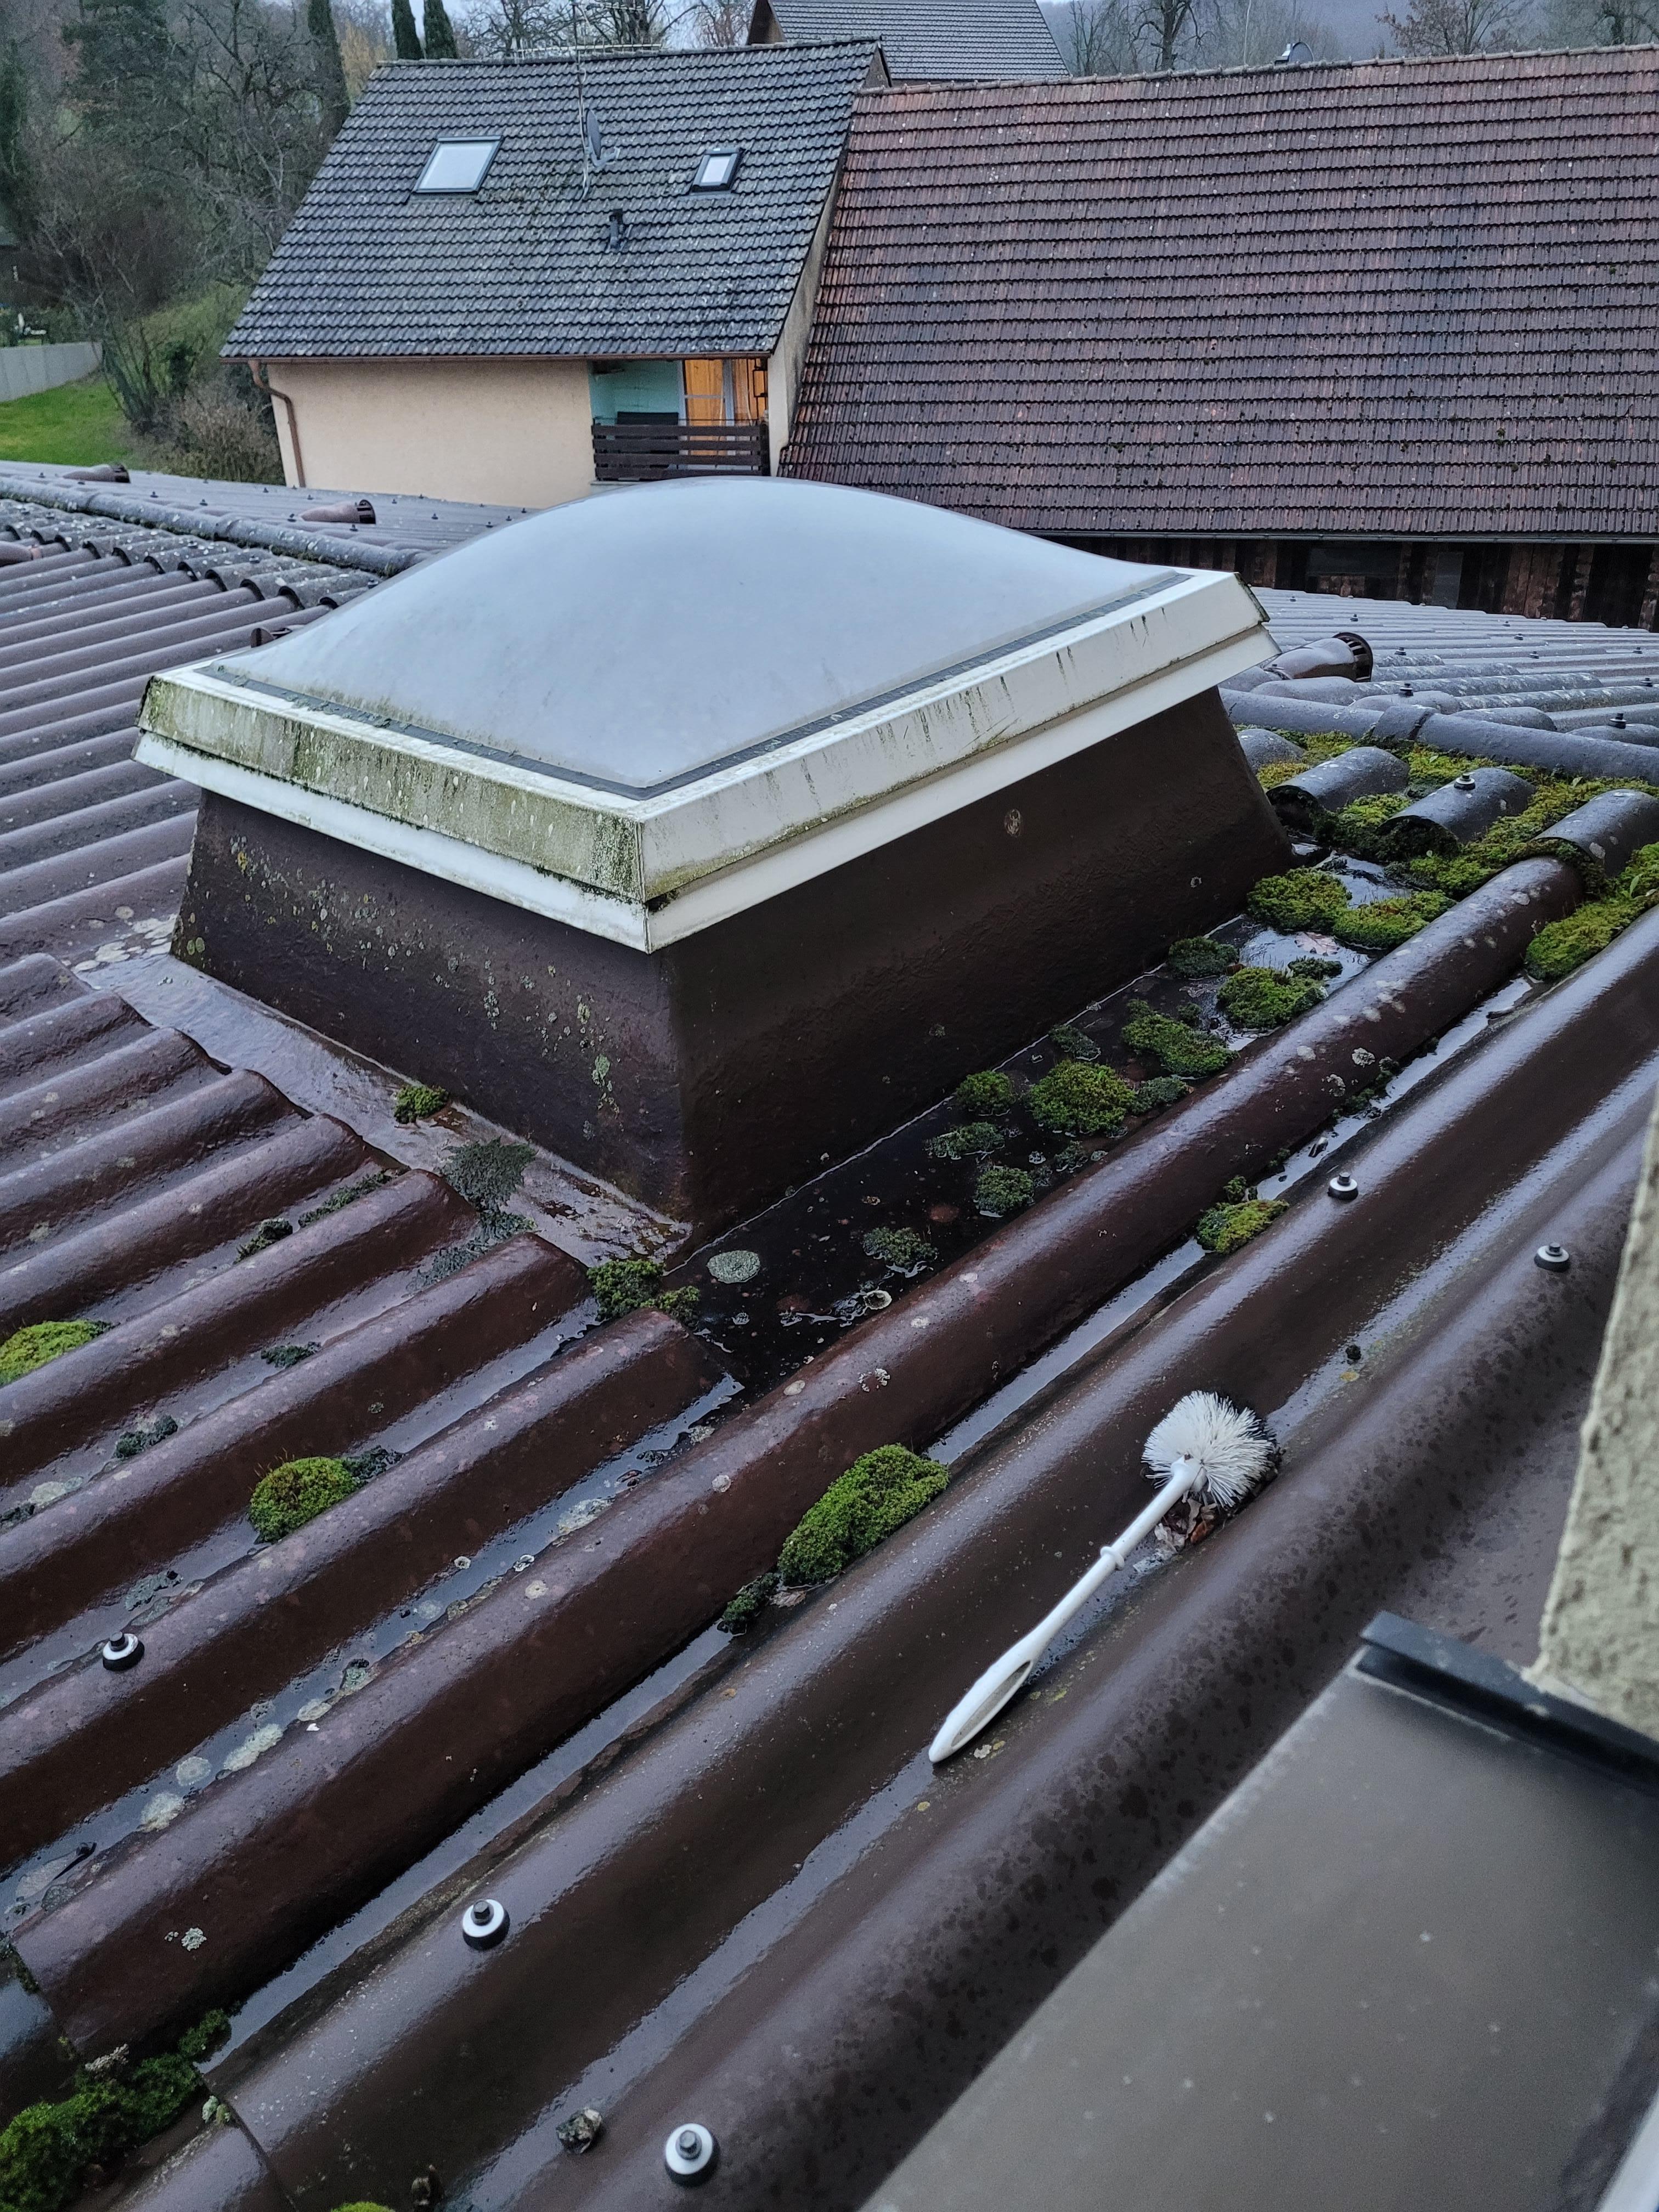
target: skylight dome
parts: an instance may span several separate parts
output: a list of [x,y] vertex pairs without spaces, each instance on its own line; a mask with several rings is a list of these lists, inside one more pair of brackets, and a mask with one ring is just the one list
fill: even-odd
[[501,143],[499,137],[486,139],[440,140],[434,146],[415,186],[416,192],[435,194],[467,194],[478,190]]
[[726,148],[708,151],[702,156],[692,182],[691,190],[708,191],[729,189],[734,181],[742,157],[742,149]]

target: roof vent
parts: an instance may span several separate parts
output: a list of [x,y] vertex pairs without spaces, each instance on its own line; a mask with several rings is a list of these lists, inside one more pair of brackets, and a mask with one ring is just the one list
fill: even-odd
[[627,229],[623,210],[614,208],[610,211],[607,245],[611,250],[620,250],[626,243]]
[[500,137],[486,139],[447,139],[437,142],[413,189],[419,194],[470,194],[478,190],[501,143]]
[[710,150],[702,156],[690,188],[699,192],[728,190],[733,184],[742,157],[742,149],[735,147]]
[[1295,40],[1291,42],[1277,58],[1273,65],[1277,67],[1302,66],[1311,64],[1316,58],[1310,46],[1305,40]]

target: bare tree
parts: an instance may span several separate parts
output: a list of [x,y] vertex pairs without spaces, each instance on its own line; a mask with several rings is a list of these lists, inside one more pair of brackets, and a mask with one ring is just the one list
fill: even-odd
[[465,24],[473,52],[501,59],[511,59],[569,42],[569,9],[558,5],[558,0],[482,0],[465,13]]
[[1535,42],[1528,37],[1525,0],[1413,0],[1404,18],[1385,11],[1380,18],[1402,53],[1415,56],[1462,54],[1493,51],[1512,51]]
[[753,11],[752,0],[694,0],[683,21],[685,27],[690,31],[696,44],[704,47],[732,48],[746,44],[749,24]]
[[1197,0],[1193,40],[1195,58],[1206,67],[1258,66],[1272,63],[1294,44],[1304,45],[1316,59],[1341,58],[1344,47],[1329,26],[1301,0]]
[[1066,8],[1046,11],[1063,59],[1074,76],[1094,76],[1134,74],[1143,67],[1138,14],[1131,0],[1071,0]]

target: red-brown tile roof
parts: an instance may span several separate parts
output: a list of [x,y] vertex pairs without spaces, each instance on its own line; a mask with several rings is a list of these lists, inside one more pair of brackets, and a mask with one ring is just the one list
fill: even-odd
[[1650,47],[1006,86],[904,88],[862,98],[857,110],[790,450],[792,471],[940,502],[1016,526],[1050,532],[1214,534],[1296,532],[1571,538],[1659,535],[1659,49]]

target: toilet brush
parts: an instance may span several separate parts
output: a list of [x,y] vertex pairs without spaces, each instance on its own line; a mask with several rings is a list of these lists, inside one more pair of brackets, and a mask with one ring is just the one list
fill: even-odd
[[1185,1498],[1225,1513],[1244,1503],[1272,1471],[1275,1447],[1255,1415],[1209,1392],[1194,1391],[1182,1397],[1153,1429],[1144,1448],[1145,1463],[1162,1485],[1151,1502],[1034,1629],[1009,1649],[984,1672],[947,1717],[930,1747],[930,1759],[940,1765],[969,1743],[1015,1696],[1055,1637],[1141,1541]]

